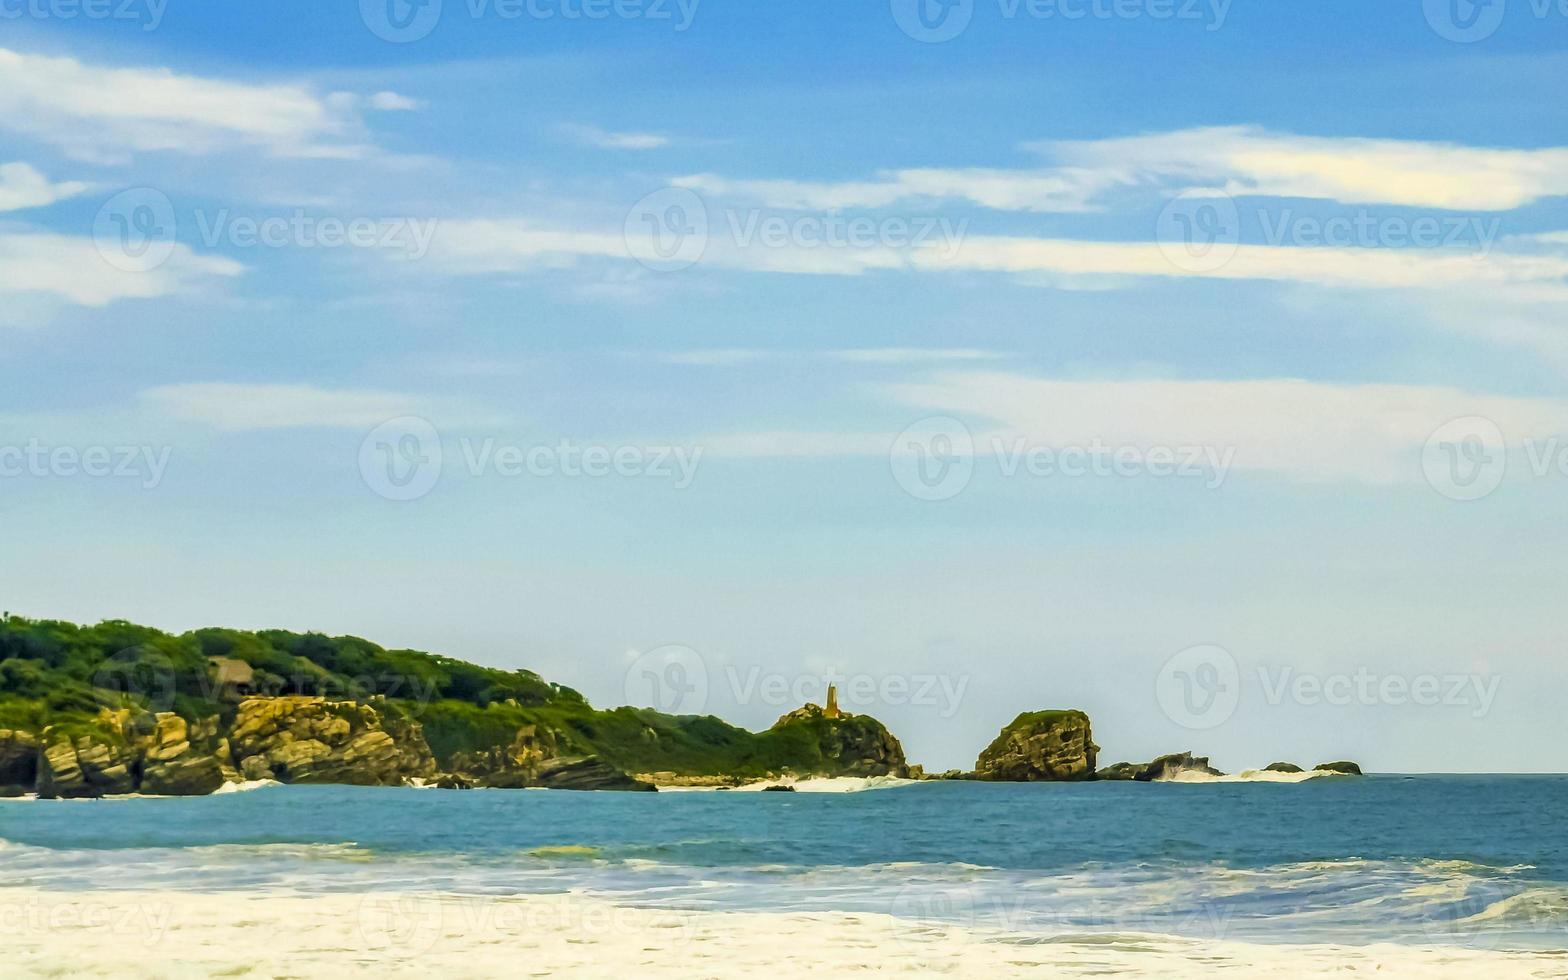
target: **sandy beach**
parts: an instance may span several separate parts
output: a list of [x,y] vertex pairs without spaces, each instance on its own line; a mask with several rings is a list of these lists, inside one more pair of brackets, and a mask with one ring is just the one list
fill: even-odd
[[432,894],[327,894],[311,896],[237,893],[82,892],[0,889],[0,915],[7,941],[5,974],[14,977],[333,977],[373,973],[380,976],[781,977],[855,973],[981,977],[1310,977],[1559,978],[1568,973],[1568,956],[1402,946],[1267,945],[1136,936],[1071,937],[1021,944],[997,934],[912,922],[885,915],[681,912],[628,908],[574,895],[499,899]]

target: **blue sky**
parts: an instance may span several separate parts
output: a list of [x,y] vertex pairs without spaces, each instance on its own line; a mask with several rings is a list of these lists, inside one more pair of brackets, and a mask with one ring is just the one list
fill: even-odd
[[[9,533],[0,600],[23,615],[325,630],[541,671],[608,705],[633,699],[764,726],[832,678],[872,692],[847,706],[886,719],[918,762],[963,767],[1016,711],[1070,705],[1090,711],[1107,762],[1193,748],[1225,768],[1350,756],[1377,770],[1561,771],[1568,420],[1568,104],[1556,96],[1568,64],[1568,11],[1518,0],[1495,4],[958,3],[924,39],[913,4],[454,3],[422,7],[426,35],[389,42],[382,4],[117,5],[101,18],[35,0],[0,6],[0,504]],[[676,662],[703,675],[703,690],[638,687]],[[606,475],[575,468],[590,449]]]

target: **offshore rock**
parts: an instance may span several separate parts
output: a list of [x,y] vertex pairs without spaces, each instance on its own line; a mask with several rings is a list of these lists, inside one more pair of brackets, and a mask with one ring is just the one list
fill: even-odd
[[838,712],[834,714],[815,704],[808,704],[779,718],[769,731],[813,741],[820,760],[810,764],[797,773],[833,776],[908,776],[909,769],[901,744],[880,722],[871,716]]
[[1342,774],[1359,776],[1364,774],[1357,763],[1346,761],[1339,761],[1320,764],[1314,767],[1314,771],[1327,771]]
[[0,729],[0,796],[14,796],[33,791],[37,781],[39,742],[32,733],[18,730]]
[[1012,782],[1055,781],[1073,781],[1094,779],[1098,747],[1093,743],[1089,717],[1084,712],[1076,710],[1054,710],[1022,713],[1003,729],[997,737],[979,756],[975,769],[975,779]]
[[[313,697],[293,696],[249,699],[240,704],[228,740],[234,760],[245,779],[271,779],[296,783],[338,783],[354,785],[401,785],[409,778],[431,778],[436,772],[427,745],[415,745],[412,740],[425,741],[409,724],[387,724],[371,705]],[[403,745],[388,731],[388,727],[404,736]]]

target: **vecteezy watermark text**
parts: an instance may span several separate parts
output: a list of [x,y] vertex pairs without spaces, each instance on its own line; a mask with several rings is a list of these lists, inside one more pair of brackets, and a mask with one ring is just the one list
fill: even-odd
[[35,478],[79,478],[139,480],[142,489],[153,490],[161,484],[172,455],[172,446],[87,446],[47,445],[36,437],[21,445],[0,445],[0,479]]
[[640,199],[627,213],[623,232],[629,256],[654,271],[675,271],[693,266],[711,255],[716,262],[733,261],[740,255],[753,254],[747,265],[768,264],[766,255],[758,257],[757,252],[819,253],[892,252],[931,249],[943,259],[955,258],[967,232],[968,220],[925,214],[889,215],[845,215],[836,210],[806,213],[775,209],[730,207],[718,211],[717,219],[701,195],[687,187],[673,186],[656,191]]
[[[1207,31],[1217,31],[1224,26],[1232,0],[994,0],[994,15],[1004,22],[1029,21],[1061,24],[1085,21],[1178,21],[1202,24]],[[990,15],[993,4],[984,0],[889,0],[893,19],[905,36],[924,43],[939,43],[952,40],[965,32],[978,13],[982,16]]]
[[722,670],[712,671],[706,659],[692,647],[677,644],[657,647],[637,654],[625,672],[625,696],[628,704],[651,707],[670,714],[695,714],[706,710],[715,687],[727,691],[730,701],[737,706],[759,704],[782,709],[813,703],[826,706],[831,688],[841,709],[855,714],[855,709],[910,706],[933,709],[944,720],[956,714],[969,685],[969,675],[915,672],[878,674],[805,671],[794,673],[767,670],[759,665],[725,665]]
[[[1201,481],[1205,489],[1219,489],[1235,463],[1236,447],[1208,445],[1138,445],[1113,443],[1096,437],[1077,443],[1068,442],[1048,444],[1024,435],[992,435],[982,441],[979,454],[995,460],[999,475],[1008,479],[1023,477],[1042,479],[1123,478],[1185,479]],[[966,488],[976,467],[977,443],[967,426],[952,417],[939,416],[919,420],[895,436],[889,449],[889,463],[896,481],[910,496],[929,501],[952,499]]]
[[[504,479],[543,478],[640,478],[669,481],[675,489],[684,490],[694,483],[704,453],[701,445],[649,444],[599,444],[563,438],[554,442],[511,442],[493,437],[464,437],[458,440],[458,459],[469,477],[494,477]],[[391,500],[407,501],[421,498],[437,486],[448,457],[437,429],[427,420],[409,415],[387,421],[370,432],[361,443],[358,459],[362,479],[375,493]]]
[[428,37],[441,22],[448,6],[472,20],[504,23],[533,22],[560,22],[575,23],[630,20],[669,24],[676,33],[686,32],[695,20],[700,0],[462,0],[461,4],[448,0],[360,0],[361,19],[372,33],[383,40],[394,43],[411,43]]
[[156,31],[164,19],[169,0],[0,0],[0,20],[48,20],[71,21],[78,20],[115,21],[139,24],[144,32]]

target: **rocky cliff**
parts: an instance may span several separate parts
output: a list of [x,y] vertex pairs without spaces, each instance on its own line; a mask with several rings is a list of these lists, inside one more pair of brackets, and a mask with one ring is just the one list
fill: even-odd
[[1084,712],[1076,710],[1024,712],[1001,730],[997,737],[978,757],[973,778],[992,781],[1017,782],[1086,780],[1095,778],[1098,747],[1093,743],[1090,720]]
[[868,715],[829,712],[815,704],[808,704],[781,717],[769,731],[773,734],[800,744],[803,750],[799,754],[801,763],[790,768],[797,775],[856,776],[908,776],[909,768],[901,744],[880,722]]

